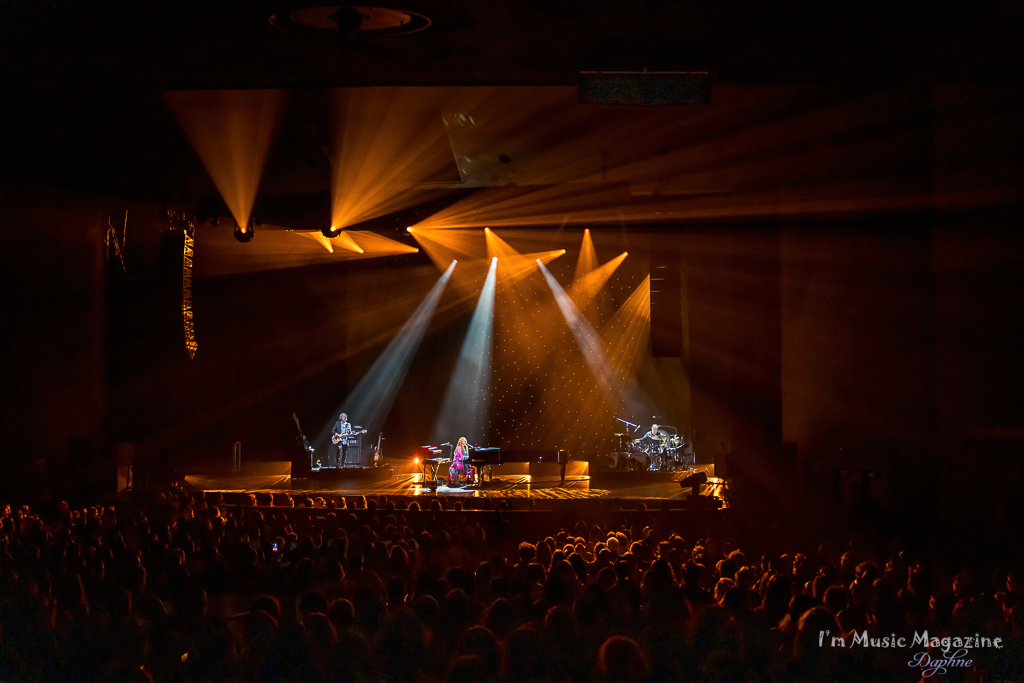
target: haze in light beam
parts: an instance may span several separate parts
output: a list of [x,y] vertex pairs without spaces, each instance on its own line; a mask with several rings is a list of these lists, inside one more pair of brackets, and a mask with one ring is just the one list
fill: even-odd
[[587,363],[603,392],[610,398],[615,399],[619,393],[616,386],[614,368],[608,360],[599,335],[579,311],[571,299],[543,263],[536,261],[554,295],[557,305],[570,329]]
[[446,390],[443,404],[432,434],[431,443],[453,442],[464,435],[472,444],[486,441],[489,414],[493,341],[494,311],[498,258],[494,256],[460,351],[458,360]]
[[287,94],[282,90],[211,90],[207,91],[181,91],[165,92],[164,97],[199,156],[238,225],[247,226],[269,150],[277,131]]
[[487,252],[485,244],[478,229],[450,230],[438,230],[414,228],[409,228],[409,233],[419,244],[439,269],[444,269],[453,258],[462,262],[487,259]]
[[390,410],[447,284],[456,265],[454,260],[442,275],[416,310],[403,326],[341,405],[321,431],[317,443],[318,448],[327,446],[331,428],[339,413],[345,410],[349,411],[353,421],[366,427],[372,434],[380,430]]
[[354,241],[352,237],[347,232],[343,231],[331,239],[332,242],[342,248],[359,253],[363,253],[364,251],[360,245]]
[[360,247],[361,254],[380,256],[417,253],[419,250],[415,247],[389,238],[372,231],[359,231],[349,230],[344,232]]
[[451,89],[424,88],[370,87],[333,90],[331,94],[332,144],[332,224],[343,227],[417,205],[446,194],[442,191],[411,190],[413,185],[443,176],[448,168],[457,173],[441,114],[451,97]]
[[579,279],[574,280],[568,293],[581,311],[586,308],[615,271],[627,256],[628,252],[623,252],[619,256],[591,271]]
[[580,254],[577,263],[573,278],[574,283],[578,281],[584,276],[596,268],[598,264],[596,253],[589,228],[584,231]]
[[318,243],[326,249],[330,253],[334,254],[334,249],[332,241],[319,232],[293,232],[293,234],[312,240]]
[[579,105],[570,89],[501,89],[468,113],[487,131],[486,141],[499,140],[513,161],[503,176],[515,184],[481,190],[426,219],[422,226],[443,228],[490,227],[576,225],[665,222],[689,219],[819,213],[861,213],[929,207],[977,206],[1019,200],[1024,190],[1013,174],[999,174],[986,168],[949,174],[950,181],[936,188],[931,167],[919,162],[920,149],[928,148],[931,111],[924,102],[911,103],[895,90],[836,94],[816,88],[746,88],[725,86],[716,90],[716,104],[708,109],[623,111]]
[[538,262],[541,270],[569,327],[586,362],[602,391],[609,399],[617,410],[626,410],[631,416],[650,412],[651,403],[636,384],[632,377],[623,377],[609,359],[601,337],[576,307],[572,300],[546,267]]
[[554,250],[529,254],[521,254],[489,228],[485,228],[484,233],[488,256],[499,259],[498,280],[517,280],[532,271],[536,262],[548,263],[566,253],[565,249]]
[[646,349],[650,333],[650,302],[651,282],[649,274],[605,325],[600,330],[613,363],[622,377],[629,377],[636,370],[641,358],[641,349]]
[[[319,232],[287,231],[291,234],[303,237],[321,244],[328,252],[333,254],[335,246],[342,247],[342,251],[338,255],[343,258],[371,257],[415,253],[419,252],[417,248],[380,235],[371,231],[345,231],[333,238],[329,239]],[[272,232],[265,231],[261,237]],[[280,228],[281,232],[287,230]]]

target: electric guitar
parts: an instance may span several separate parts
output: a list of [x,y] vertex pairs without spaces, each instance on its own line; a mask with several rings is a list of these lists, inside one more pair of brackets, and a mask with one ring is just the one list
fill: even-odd
[[332,434],[332,443],[336,445],[338,444],[347,436],[367,433],[367,429],[363,429],[360,431],[353,431],[347,434]]
[[383,458],[381,449],[382,431],[379,435],[372,461],[373,466],[379,466],[382,462]]

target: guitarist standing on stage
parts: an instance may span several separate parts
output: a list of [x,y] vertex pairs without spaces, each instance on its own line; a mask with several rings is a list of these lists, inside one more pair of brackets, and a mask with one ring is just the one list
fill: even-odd
[[348,417],[346,413],[342,412],[332,428],[332,442],[336,448],[336,462],[338,467],[344,466],[347,455],[347,439],[353,432],[352,425],[348,421]]

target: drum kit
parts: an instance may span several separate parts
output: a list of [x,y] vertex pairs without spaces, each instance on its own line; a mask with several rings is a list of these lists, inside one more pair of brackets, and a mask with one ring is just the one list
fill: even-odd
[[608,464],[610,469],[622,469],[634,471],[671,472],[686,469],[693,464],[692,449],[686,447],[682,437],[662,432],[654,436],[648,434],[641,438],[630,439],[628,433],[614,433],[618,440],[618,451],[610,456]]

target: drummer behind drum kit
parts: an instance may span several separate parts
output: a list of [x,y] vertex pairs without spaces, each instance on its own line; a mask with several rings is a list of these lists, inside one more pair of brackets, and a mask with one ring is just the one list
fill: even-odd
[[686,444],[681,436],[662,433],[655,437],[647,436],[630,440],[627,433],[614,433],[618,440],[618,451],[608,456],[607,465],[609,469],[658,472],[670,472],[688,469],[695,464],[695,457],[692,447]]

